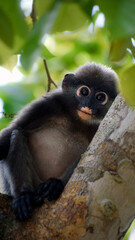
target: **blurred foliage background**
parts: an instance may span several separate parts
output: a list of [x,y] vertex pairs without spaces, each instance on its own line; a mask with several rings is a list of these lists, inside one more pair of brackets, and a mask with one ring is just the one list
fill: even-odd
[[[101,0],[103,1],[95,0],[39,0],[8,0],[0,2],[0,76],[0,129],[7,126],[11,120],[13,115],[17,113],[24,105],[46,93],[48,82],[43,62],[43,59],[46,59],[51,76],[55,83],[60,86],[62,80],[65,73],[72,72],[80,65],[88,61],[93,61],[111,66],[118,74],[120,78],[120,86],[122,94],[131,106],[135,105],[135,29],[135,0]],[[2,74],[3,68],[10,72],[12,81],[7,84]],[[123,240],[131,239],[130,230]],[[15,72],[18,74],[14,80]]]

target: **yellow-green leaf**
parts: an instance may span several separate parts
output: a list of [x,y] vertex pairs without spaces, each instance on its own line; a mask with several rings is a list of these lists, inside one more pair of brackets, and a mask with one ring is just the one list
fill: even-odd
[[133,65],[127,69],[122,72],[120,77],[121,89],[123,95],[127,101],[131,106],[135,106],[135,64]]
[[85,24],[88,19],[88,17],[85,13],[81,8],[79,4],[74,2],[62,2],[61,7],[59,11],[59,13],[55,21],[51,32],[55,33],[57,32],[68,31],[72,31],[77,29],[81,27]]
[[131,41],[129,37],[128,39],[119,39],[112,42],[110,50],[109,57],[110,61],[114,62],[119,61],[120,61],[125,57],[126,53],[126,49],[131,45]]

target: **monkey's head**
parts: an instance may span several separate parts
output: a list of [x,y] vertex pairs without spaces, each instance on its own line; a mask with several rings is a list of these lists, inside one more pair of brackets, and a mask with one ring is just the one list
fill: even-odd
[[[65,75],[62,85],[63,90],[69,97],[69,103],[70,107],[79,118],[84,121],[94,120],[99,120],[103,119],[103,118],[117,95],[117,88],[118,78],[116,73],[111,69],[103,65],[94,63],[88,63],[84,65],[83,65],[78,68],[74,74],[70,73]],[[73,105],[73,108],[72,107],[71,105]]]

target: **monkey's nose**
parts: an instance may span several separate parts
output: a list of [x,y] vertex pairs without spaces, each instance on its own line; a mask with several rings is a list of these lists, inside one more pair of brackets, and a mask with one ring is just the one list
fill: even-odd
[[81,109],[77,111],[79,116],[82,120],[88,120],[92,118],[92,110],[87,107],[82,107]]
[[85,113],[88,114],[92,115],[92,110],[87,107],[82,107],[80,110]]

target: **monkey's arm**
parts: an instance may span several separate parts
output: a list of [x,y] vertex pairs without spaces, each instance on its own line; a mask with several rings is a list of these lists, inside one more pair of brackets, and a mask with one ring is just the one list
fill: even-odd
[[[35,168],[33,164],[32,157],[27,144],[27,138],[23,134],[21,130],[13,130],[11,134],[9,151],[7,156],[1,167],[2,172],[1,173],[6,182],[4,182],[4,188],[6,192],[13,197],[12,203],[12,207],[14,212],[16,216],[19,220],[24,220],[29,217],[29,212],[34,208],[43,204],[44,198],[48,198],[48,200],[53,200],[58,198],[63,190],[64,186],[62,181],[58,179],[49,179],[45,184],[40,184],[37,191],[35,191],[35,182],[41,182]],[[42,189],[42,194],[40,193]]]
[[11,128],[13,127],[9,127],[1,131],[0,132],[0,160],[2,160],[7,156],[9,147],[10,147],[10,137],[13,129]]
[[0,136],[0,158],[3,159],[4,157],[3,166],[3,172],[5,180],[5,186],[7,190],[6,192],[12,195],[13,197],[12,207],[15,214],[20,220],[22,220],[28,217],[28,214],[34,206],[40,205],[43,203],[43,199],[40,195],[36,195],[34,191],[35,189],[34,181],[40,183],[41,181],[37,175],[36,170],[33,165],[27,142],[27,135],[24,134],[30,129],[36,127],[40,127],[40,124],[42,124],[42,117],[44,121],[48,121],[48,117],[55,115],[56,117],[61,111],[62,107],[61,98],[59,99],[54,93],[53,97],[49,96],[50,97],[44,97],[34,102],[26,107],[18,114],[16,119],[13,121],[9,127],[1,131]]
[[2,174],[5,179],[6,177],[6,184],[4,184],[4,189],[5,187],[6,192],[13,196],[12,207],[16,217],[22,220],[28,217],[28,213],[32,210],[32,208],[44,202],[43,201],[38,195],[38,202],[35,201],[35,195],[34,190],[33,177],[38,178],[36,174],[35,170],[33,167],[31,155],[28,148],[27,144],[27,140],[24,136],[21,131],[17,130],[13,130],[11,134],[10,141],[10,146],[9,151],[7,157],[2,166]]

